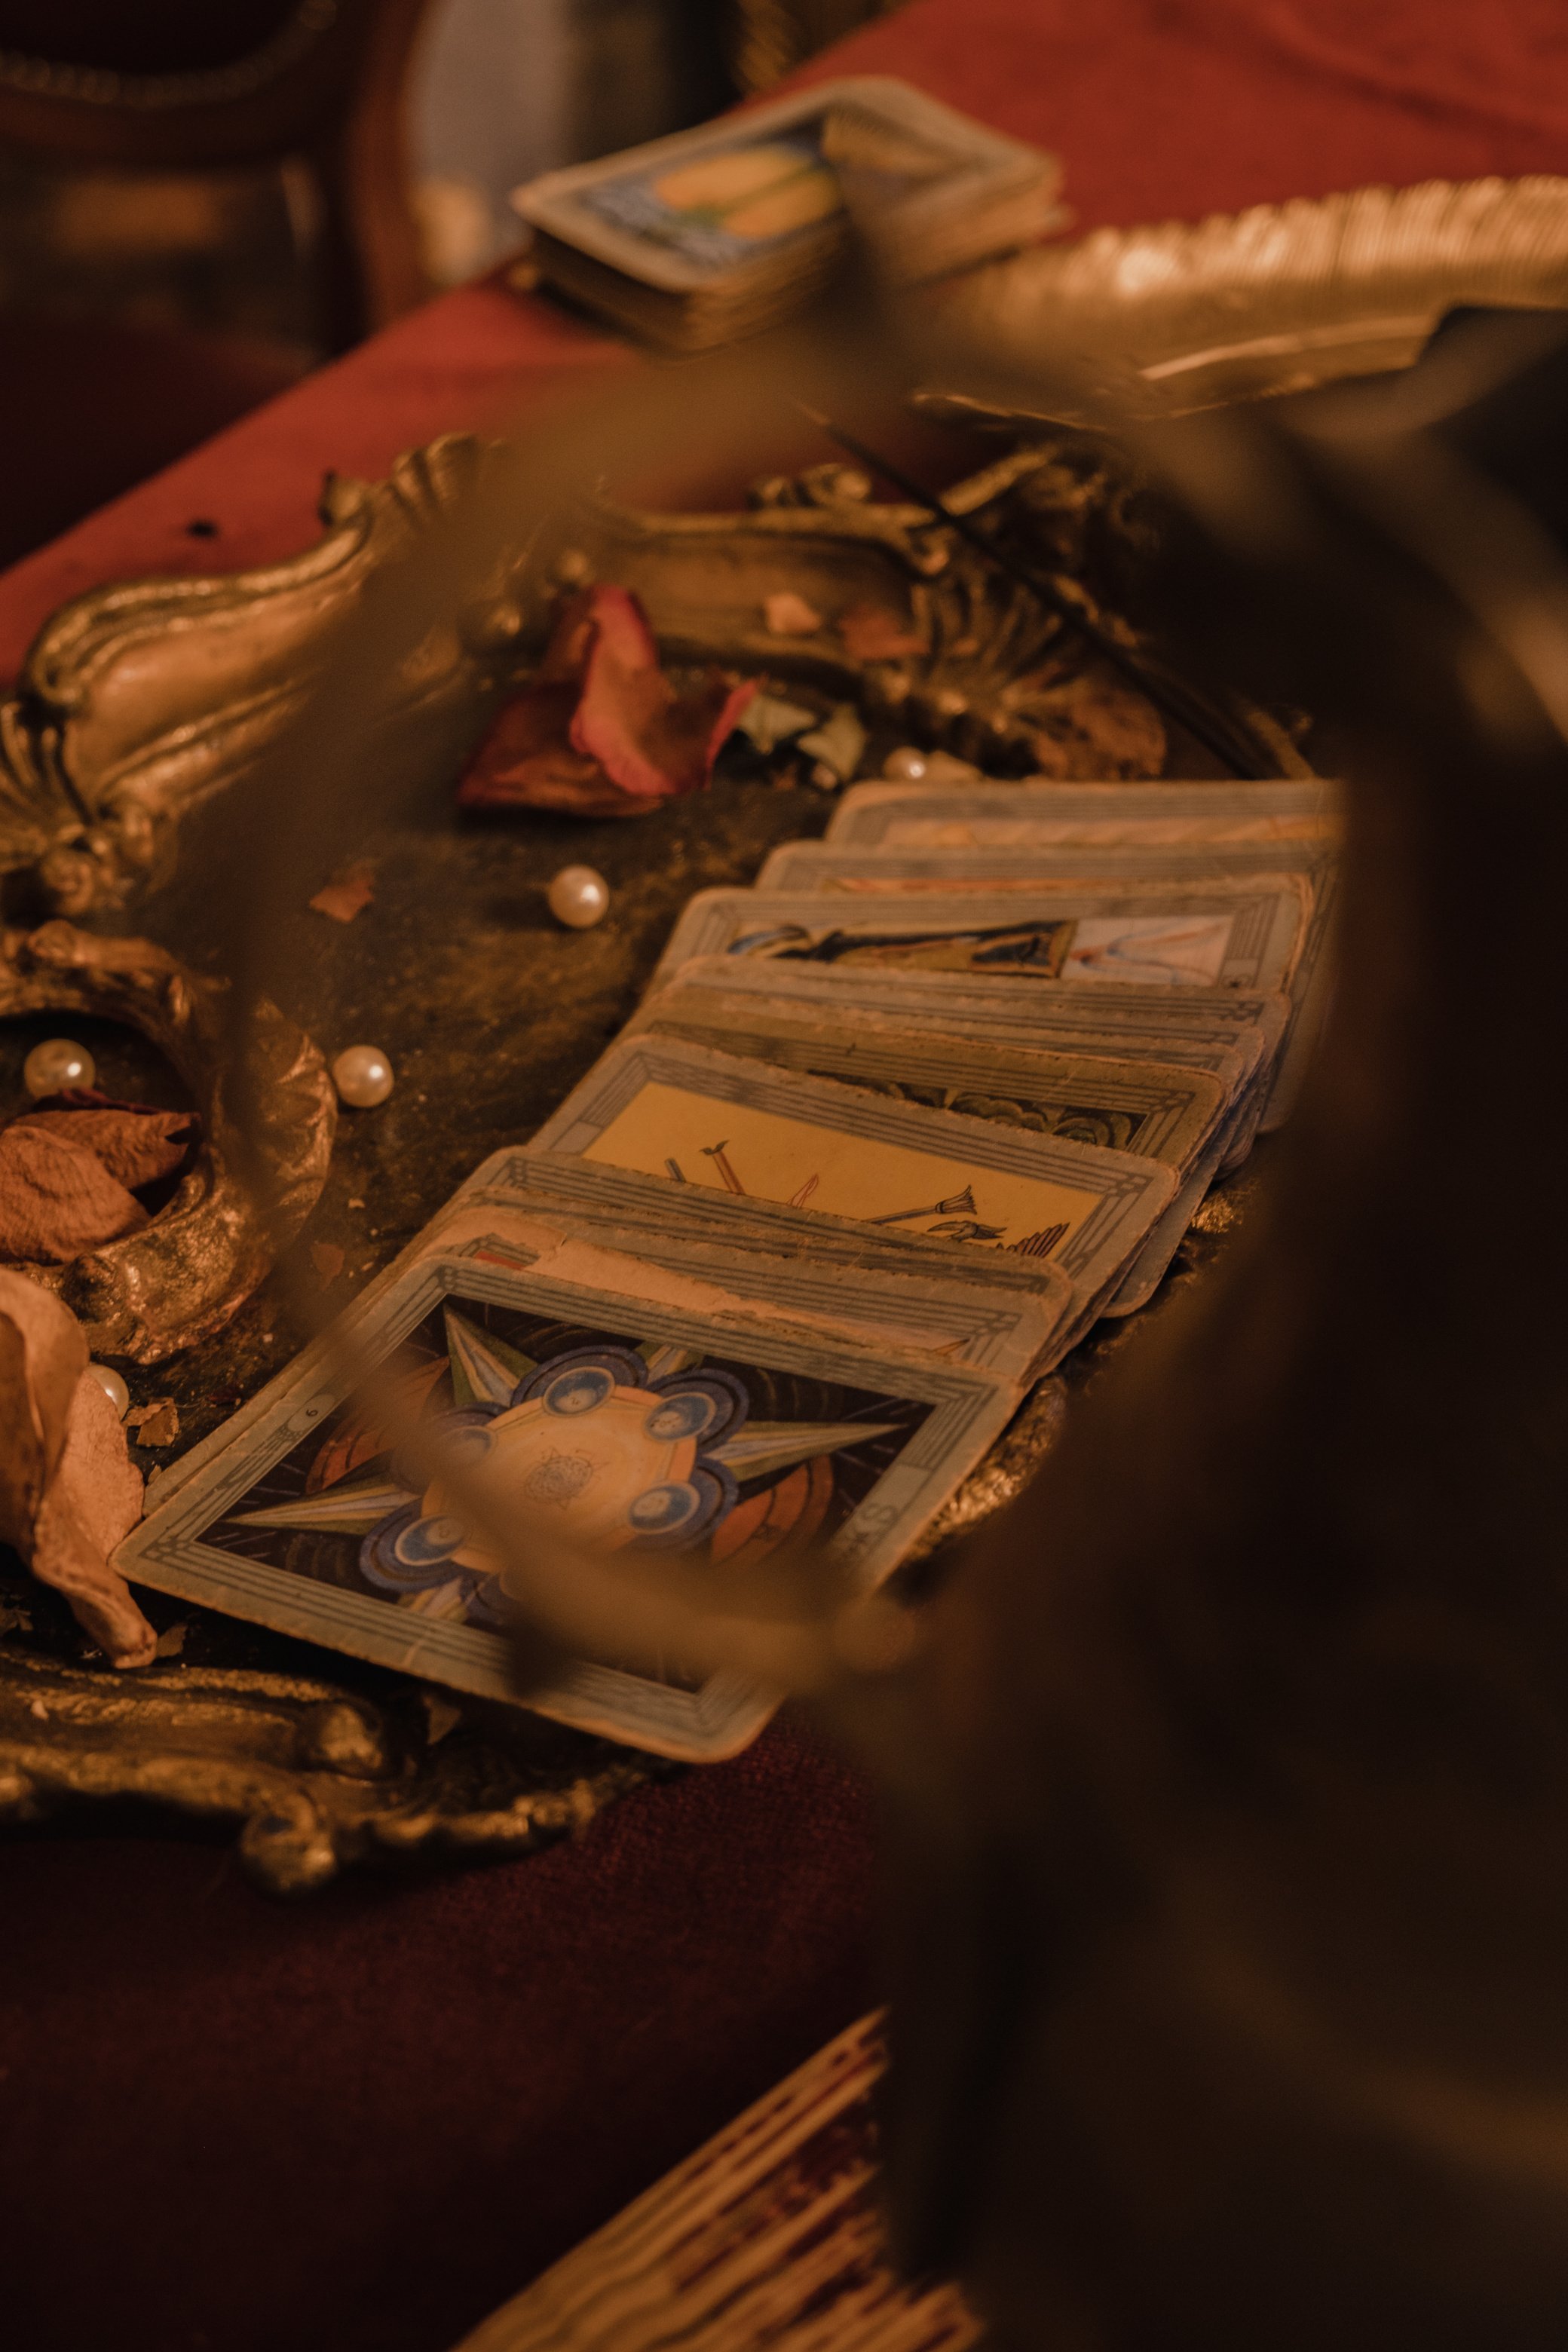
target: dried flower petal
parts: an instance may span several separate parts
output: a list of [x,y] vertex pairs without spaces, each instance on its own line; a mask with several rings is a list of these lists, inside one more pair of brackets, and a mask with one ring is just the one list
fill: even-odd
[[345,1260],[345,1253],[340,1245],[323,1241],[315,1241],[310,1244],[310,1255],[313,1265],[322,1286],[328,1286],[342,1273]]
[[34,1263],[67,1263],[87,1251],[141,1229],[150,1221],[145,1208],[106,1169],[95,1152],[38,1123],[21,1119],[0,1132],[0,1258]]
[[91,1152],[110,1177],[131,1191],[174,1174],[184,1164],[200,1136],[200,1121],[191,1113],[148,1110],[117,1106],[31,1110],[23,1114],[12,1126],[45,1131]]
[[825,620],[805,600],[794,592],[777,592],[766,597],[763,607],[766,628],[770,634],[789,636],[808,636],[821,633],[826,626]]
[[852,606],[840,614],[837,628],[849,656],[857,661],[876,661],[924,654],[929,650],[927,642],[903,617],[884,607],[865,602]]
[[174,1444],[179,1433],[179,1413],[174,1400],[165,1397],[131,1409],[123,1417],[124,1424],[137,1433],[138,1443],[145,1446],[161,1447]]
[[831,785],[852,779],[864,753],[868,739],[866,728],[852,704],[837,705],[826,721],[798,739],[796,748],[828,768]]
[[717,751],[756,690],[750,682],[733,688],[716,677],[692,693],[679,695],[659,667],[657,646],[639,603],[629,592],[602,583],[572,598],[563,610],[538,675],[498,716],[459,786],[458,803],[466,807],[532,806],[590,816],[645,814],[663,798],[700,789],[709,782]]
[[367,861],[356,861],[315,894],[309,901],[310,908],[342,923],[350,922],[374,900],[374,866]]
[[13,1546],[38,1578],[62,1592],[80,1624],[120,1667],[146,1664],[154,1654],[155,1636],[123,1580],[108,1564],[108,1554],[141,1516],[143,1483],[129,1460],[124,1432],[106,1393],[87,1368],[88,1351],[79,1324],[52,1294],[25,1276],[0,1271],[0,1538]]

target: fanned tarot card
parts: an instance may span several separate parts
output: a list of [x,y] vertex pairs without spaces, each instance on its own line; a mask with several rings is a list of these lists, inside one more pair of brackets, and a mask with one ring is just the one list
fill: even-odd
[[958,976],[885,966],[825,966],[710,954],[687,960],[648,993],[631,1025],[658,1027],[658,1000],[669,989],[755,997],[770,1007],[864,1028],[913,1030],[1183,1066],[1214,1075],[1229,1092],[1231,1107],[1221,1168],[1234,1167],[1246,1156],[1261,1117],[1292,1008],[1283,993],[1128,986],[1097,989],[1020,990],[1013,982],[974,974]]
[[861,1019],[828,1025],[802,1009],[743,992],[682,987],[678,982],[647,999],[626,1034],[647,1031],[865,1087],[894,1099],[1159,1160],[1175,1173],[1180,1188],[1102,1312],[1131,1312],[1150,1298],[1227,1152],[1233,1130],[1231,1091],[1214,1075],[1169,1065],[1051,1053],[967,1036],[904,1031]]
[[1049,1368],[1068,1345],[1077,1310],[1073,1284],[1051,1260],[888,1228],[708,1187],[680,1185],[604,1162],[545,1152],[510,1151],[497,1155],[479,1171],[461,1198],[479,1205],[493,1200],[569,1227],[640,1259],[706,1276],[710,1252],[722,1255],[722,1286],[747,1312],[817,1318],[857,1339],[892,1337],[898,1346],[1024,1380]]
[[[342,1318],[353,1348],[421,1424],[420,1465],[353,1392],[342,1343],[320,1340],[171,1475],[148,1518],[119,1547],[115,1563],[130,1579],[390,1666],[499,1699],[519,1699],[511,1673],[510,1564],[485,1530],[498,1522],[582,1549],[694,1555],[742,1587],[749,1563],[787,1540],[826,1548],[868,1588],[886,1574],[1003,1426],[1016,1404],[1017,1386],[973,1369],[862,1346],[805,1324],[714,1313],[723,1296],[707,1285],[682,1286],[610,1252],[595,1255],[599,1282],[563,1280],[526,1261],[534,1246],[500,1213],[493,1232],[437,1233],[384,1275]],[[728,1676],[653,1675],[609,1657],[576,1662],[525,1703],[577,1727],[683,1759],[716,1759],[746,1745],[771,1712],[768,1697]],[[458,1493],[483,1492],[484,1512],[466,1515]]]
[[1040,894],[1064,889],[1119,887],[1201,888],[1215,884],[1304,885],[1310,901],[1308,940],[1324,925],[1332,908],[1337,859],[1332,845],[1317,841],[1158,845],[1140,842],[1082,846],[980,847],[963,851],[910,849],[887,845],[864,849],[824,841],[786,842],[771,852],[757,879],[756,889],[786,894],[816,889],[857,898],[942,896],[963,891]]
[[953,893],[922,898],[918,907],[894,902],[846,904],[828,894],[714,888],[696,895],[679,918],[652,984],[658,986],[690,957],[721,954],[847,970],[868,966],[1004,979],[1019,986],[1133,984],[1273,991],[1288,984],[1302,942],[1308,909],[1304,894],[1285,879],[1272,885],[1219,884],[1196,888],[1167,885],[1016,894]]
[[1112,1286],[1177,1189],[1170,1171],[1154,1161],[892,1102],[854,1088],[647,1034],[615,1043],[527,1148],[531,1152],[584,1158],[666,1178],[677,1187],[708,1187],[910,1232],[1053,1259],[1068,1276],[1083,1310]]
[[1022,1383],[1054,1364],[1067,1343],[1074,1313],[1074,1289],[1067,1276],[1047,1260],[990,1252],[984,1259],[963,1247],[872,1234],[854,1221],[816,1216],[697,1187],[672,1189],[667,1181],[596,1162],[510,1150],[492,1156],[464,1187],[439,1224],[441,1234],[470,1233],[501,1208],[557,1229],[567,1251],[584,1243],[713,1286],[735,1303],[723,1313],[752,1322],[759,1314],[826,1326],[837,1337],[977,1368]]
[[1012,847],[1181,846],[1334,841],[1341,830],[1339,786],[1313,778],[1258,782],[1173,781],[1150,783],[973,785],[960,789],[889,782],[857,784],[841,797],[827,829],[826,841],[839,846],[931,852]]
[[1110,990],[1021,991],[1010,981],[973,973],[958,977],[893,966],[827,965],[703,954],[665,970],[633,1019],[637,1027],[658,1022],[658,999],[669,988],[755,997],[771,1008],[857,1027],[864,1024],[987,1038],[1002,1044],[1169,1063],[1215,1073],[1230,1084],[1237,1066],[1247,1075],[1278,1049],[1289,1014],[1289,1001],[1281,993],[1129,986]]
[[1226,1106],[1226,1090],[1215,1077],[1192,1070],[927,1031],[867,1024],[840,1013],[837,1019],[752,993],[683,987],[678,982],[647,998],[623,1034],[647,1031],[867,1087],[893,1098],[1088,1144],[1157,1158],[1180,1173],[1208,1139]]

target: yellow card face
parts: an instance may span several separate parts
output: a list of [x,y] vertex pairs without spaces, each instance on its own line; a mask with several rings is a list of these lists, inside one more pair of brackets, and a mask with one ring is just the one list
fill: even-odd
[[779,1202],[910,1233],[979,1243],[1048,1256],[1095,1211],[1100,1194],[1058,1181],[986,1169],[964,1160],[721,1098],[661,1081],[648,1080],[585,1149],[584,1158],[731,1193]]

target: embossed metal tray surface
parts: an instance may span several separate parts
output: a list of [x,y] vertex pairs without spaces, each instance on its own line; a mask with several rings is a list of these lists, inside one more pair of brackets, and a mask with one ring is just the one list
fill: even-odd
[[1152,408],[1178,413],[1408,365],[1446,311],[1463,303],[1552,308],[1568,301],[1568,177],[1426,183],[1398,191],[1376,186],[1318,200],[1300,199],[1201,221],[1098,231],[1072,245],[1042,247],[977,274],[954,299],[952,315],[1026,362],[1032,351],[1043,364],[1064,347],[1095,352],[1143,383]]

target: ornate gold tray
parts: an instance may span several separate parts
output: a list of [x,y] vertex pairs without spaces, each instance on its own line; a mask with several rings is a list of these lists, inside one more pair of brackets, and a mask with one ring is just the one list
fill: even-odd
[[[681,903],[697,887],[749,879],[774,841],[822,829],[826,803],[809,789],[715,791],[648,820],[463,833],[446,814],[458,762],[538,639],[543,618],[517,548],[438,625],[394,680],[384,716],[387,751],[430,779],[436,822],[384,849],[376,900],[418,952],[389,959],[374,919],[342,931],[302,912],[289,940],[306,1026],[328,952],[341,996],[375,1007],[378,1040],[410,1074],[387,1117],[343,1123],[312,1233],[368,1275],[420,1226],[484,1152],[526,1135],[556,1104],[628,1011]],[[647,1761],[530,1718],[449,1699],[316,1650],[148,1596],[168,1654],[134,1681],[94,1666],[54,1598],[0,1568],[0,1820],[27,1825],[68,1806],[151,1807],[238,1827],[247,1866],[274,1890],[305,1888],[353,1861],[429,1853],[516,1852],[565,1832],[649,1771]],[[202,876],[223,864],[228,806],[296,711],[339,617],[492,461],[483,444],[455,436],[401,460],[384,484],[328,481],[321,544],[289,562],[226,578],[137,581],[90,592],[48,622],[0,719],[0,871],[16,909],[132,927],[201,961]],[[1544,303],[1568,299],[1568,179],[1363,193],[1203,223],[1101,234],[986,271],[963,297],[978,332],[1024,362],[1067,341],[1108,356],[1166,409],[1287,390],[1409,360],[1443,311],[1458,301]],[[984,569],[931,509],[879,504],[850,467],[763,485],[749,513],[660,517],[601,506],[581,513],[563,562],[637,588],[670,657],[724,661],[857,697],[874,721],[1004,768],[1017,761],[1016,681],[1038,656],[1045,625],[1035,603]],[[945,504],[1026,537],[1106,593],[1136,540],[1110,475],[1036,427],[1023,446],[969,476]],[[186,1438],[201,1438],[300,1343],[279,1294],[267,1289],[222,1333],[132,1386],[174,1391]],[[931,650],[917,661],[856,665],[834,641],[780,643],[758,625],[766,593],[843,602],[847,584],[920,623]],[[955,1531],[1016,1492],[1057,1428],[1062,1396],[1121,1342],[1110,1331],[1082,1348],[947,1515]],[[608,876],[622,919],[576,941],[574,989],[553,983],[543,922],[529,913],[542,877],[569,856],[589,859]],[[1206,1204],[1157,1314],[1221,1246],[1238,1197],[1234,1185]],[[1282,771],[1303,764],[1278,729],[1269,739]]]

